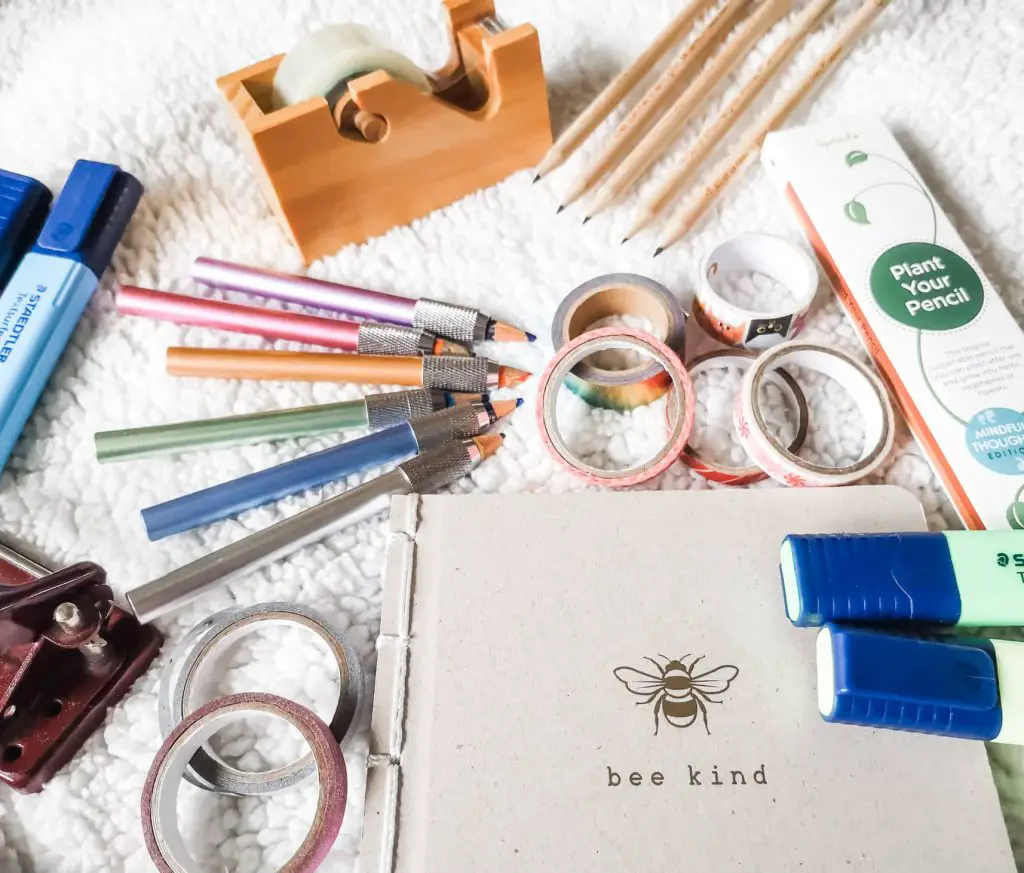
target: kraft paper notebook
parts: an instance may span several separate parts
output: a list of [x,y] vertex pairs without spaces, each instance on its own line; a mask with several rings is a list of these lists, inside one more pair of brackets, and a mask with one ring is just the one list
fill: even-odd
[[[817,713],[813,631],[796,629],[785,619],[778,574],[779,543],[790,532],[924,530],[922,509],[909,493],[890,486],[835,489],[402,497],[393,504],[374,706],[361,867],[364,873],[663,873],[850,871],[881,873],[1013,873],[1014,864],[983,744],[825,723]],[[678,661],[712,693],[699,706],[665,703],[656,677],[679,672]]]

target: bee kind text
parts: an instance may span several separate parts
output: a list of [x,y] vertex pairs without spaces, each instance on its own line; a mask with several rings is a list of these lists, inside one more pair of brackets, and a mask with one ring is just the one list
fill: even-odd
[[[709,767],[699,768],[687,764],[687,772],[681,775],[682,784],[696,787],[723,786],[768,785],[765,764],[747,773],[737,769],[720,769],[717,764]],[[666,784],[666,777],[661,771],[641,772],[636,771],[620,773],[607,766],[607,787],[634,786],[661,786]],[[669,782],[675,781],[672,777]]]

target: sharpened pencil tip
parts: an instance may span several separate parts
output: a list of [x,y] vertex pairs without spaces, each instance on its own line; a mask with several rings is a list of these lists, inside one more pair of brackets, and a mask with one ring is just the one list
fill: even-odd
[[540,174],[536,174],[533,179],[533,184],[535,184],[540,181],[541,177],[541,175]]
[[487,327],[485,335],[486,339],[497,342],[531,342],[535,341],[535,337],[527,332],[506,323],[492,320]]
[[592,216],[587,216],[582,220],[582,224],[584,225],[588,223],[591,220]]
[[532,373],[509,366],[501,366],[499,369],[499,387],[506,388],[513,387],[526,381],[533,375]]
[[657,257],[658,256],[664,251],[664,247],[657,247],[653,253],[653,257]]
[[629,241],[630,237],[626,236],[628,237],[625,237],[621,240],[620,245],[624,245],[625,244]]
[[524,403],[525,402],[524,398],[520,397],[516,399],[516,408],[517,408],[521,407]]
[[504,435],[499,433],[481,435],[473,438],[473,442],[477,445],[483,459],[493,456],[504,440]]
[[512,414],[520,404],[516,401],[522,398],[518,399],[500,400],[490,403],[491,410],[494,414],[492,421]]
[[556,215],[561,213],[565,210],[566,206],[565,204],[560,204],[557,209],[556,211]]
[[527,331],[523,331],[526,335],[528,342],[536,342],[537,338],[534,334]]

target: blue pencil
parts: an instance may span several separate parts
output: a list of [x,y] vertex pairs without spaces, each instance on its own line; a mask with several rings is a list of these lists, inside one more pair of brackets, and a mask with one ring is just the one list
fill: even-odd
[[410,457],[453,439],[476,436],[522,402],[514,400],[476,403],[451,408],[411,422],[405,422],[358,439],[143,509],[141,514],[150,540],[154,541],[237,515],[246,510],[341,479],[349,475]]

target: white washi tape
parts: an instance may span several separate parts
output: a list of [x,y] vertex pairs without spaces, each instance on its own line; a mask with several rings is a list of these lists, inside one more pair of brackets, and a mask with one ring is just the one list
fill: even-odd
[[354,24],[340,24],[327,27],[310,35],[295,46],[283,59],[275,75],[273,86],[273,102],[276,109],[295,104],[314,97],[326,97],[332,108],[351,79],[379,70],[384,70],[394,78],[408,82],[425,92],[431,91],[430,81],[426,73],[407,57],[378,43],[367,28]]
[[[720,244],[707,255],[701,266],[700,279],[693,306],[693,314],[702,328],[714,338],[727,345],[758,349],[768,348],[796,336],[801,330],[817,289],[818,273],[814,262],[806,252],[785,240],[768,234],[746,233]],[[788,287],[796,301],[777,309],[747,310],[727,300],[716,290],[730,273],[761,273]]]
[[[790,486],[829,486],[849,484],[863,478],[881,465],[892,448],[895,425],[893,409],[885,388],[877,376],[866,366],[842,351],[795,340],[764,352],[746,374],[736,402],[734,419],[740,443],[757,464],[774,479]],[[770,433],[760,410],[758,400],[762,384],[771,371],[783,367],[803,367],[820,372],[836,380],[850,393],[864,420],[865,436],[864,450],[857,462],[841,467],[826,467],[804,460],[778,442]]]

